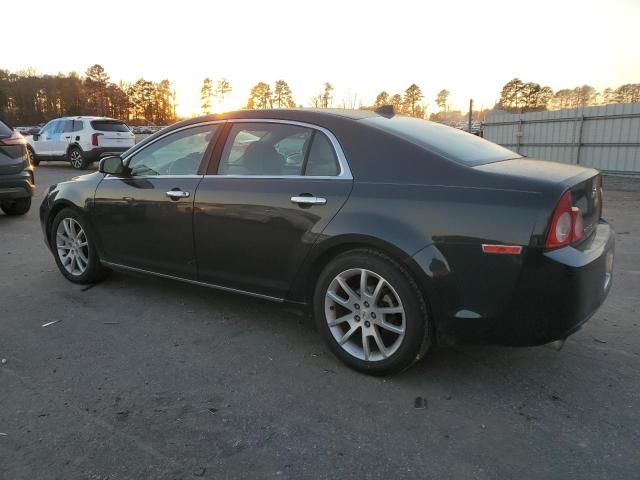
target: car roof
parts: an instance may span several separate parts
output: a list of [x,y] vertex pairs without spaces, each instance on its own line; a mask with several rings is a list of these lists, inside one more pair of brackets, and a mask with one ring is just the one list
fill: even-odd
[[197,117],[180,122],[184,125],[188,124],[214,120],[247,119],[275,119],[297,121],[317,121],[323,119],[327,121],[342,119],[355,120],[355,121],[367,118],[381,116],[374,111],[366,110],[334,109],[298,108],[291,109],[267,109],[241,110]]
[[109,117],[97,116],[63,116],[65,117],[60,117],[52,119],[50,120],[70,120],[68,119],[75,120],[101,120],[118,121],[122,121],[117,119]]

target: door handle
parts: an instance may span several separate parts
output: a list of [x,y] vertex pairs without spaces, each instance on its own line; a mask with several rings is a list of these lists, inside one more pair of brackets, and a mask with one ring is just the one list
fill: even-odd
[[172,199],[175,199],[186,198],[190,196],[190,193],[188,192],[183,191],[179,190],[171,190],[166,192],[166,196]]
[[326,199],[321,197],[307,196],[291,196],[291,202],[296,204],[317,205],[324,205],[328,202]]
[[70,139],[72,137],[69,136],[65,136],[66,139]]

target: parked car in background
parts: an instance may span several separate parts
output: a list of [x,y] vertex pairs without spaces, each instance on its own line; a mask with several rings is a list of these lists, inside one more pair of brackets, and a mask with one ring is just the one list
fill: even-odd
[[602,218],[602,190],[600,172],[590,168],[532,160],[473,135],[432,122],[394,115],[388,108],[378,112],[339,110],[251,110],[186,120],[148,137],[121,157],[103,158],[98,172],[50,187],[39,211],[46,241],[62,274],[70,281],[83,284],[97,281],[111,269],[144,273],[277,301],[307,305],[314,315],[320,332],[336,356],[355,369],[374,374],[388,374],[408,367],[437,343],[464,341],[524,346],[564,340],[590,318],[605,299],[611,287],[614,250],[614,231]]
[[35,190],[34,170],[29,160],[25,138],[17,131],[4,122],[0,120],[0,207],[6,215],[24,215],[30,210],[31,200]]
[[77,116],[79,117],[65,117],[53,120],[47,123],[37,134],[27,137],[28,147],[33,164],[38,165],[42,160],[53,161],[69,161],[73,168],[84,169],[90,164],[106,156],[116,155],[124,152],[135,144],[135,136],[126,124],[119,120],[101,117]]

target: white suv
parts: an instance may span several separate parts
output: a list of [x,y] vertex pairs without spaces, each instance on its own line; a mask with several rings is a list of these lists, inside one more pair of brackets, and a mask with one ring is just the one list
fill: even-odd
[[69,161],[75,169],[85,169],[89,164],[109,155],[118,155],[127,150],[135,144],[135,136],[126,124],[119,120],[101,117],[78,116],[58,118],[49,122],[36,134],[27,137],[28,149],[33,164],[37,166],[41,160],[60,160]]

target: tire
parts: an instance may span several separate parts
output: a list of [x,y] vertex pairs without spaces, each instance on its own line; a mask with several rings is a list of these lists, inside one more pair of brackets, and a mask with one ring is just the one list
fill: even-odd
[[27,213],[30,209],[32,200],[30,196],[25,198],[16,199],[1,205],[1,208],[6,215],[13,216],[23,215]]
[[40,164],[40,160],[37,157],[32,147],[28,145],[27,147],[27,151],[29,156],[30,163],[34,166],[38,166]]
[[[110,271],[101,264],[92,236],[90,228],[80,212],[72,208],[65,208],[58,213],[51,224],[49,234],[50,242],[56,263],[61,273],[71,282],[81,284],[90,284],[95,283],[105,278]],[[69,262],[62,259],[71,258]]]
[[86,159],[81,149],[77,147],[71,147],[68,152],[68,156],[71,166],[75,169],[79,170],[83,170],[87,168],[90,162]]
[[[434,336],[425,299],[407,270],[394,260],[376,250],[350,250],[337,256],[321,272],[316,283],[313,299],[313,310],[318,329],[334,354],[351,368],[372,375],[388,375],[402,371],[424,356],[432,345]],[[367,295],[362,296],[360,283],[364,271]],[[350,288],[350,294],[342,287]]]

